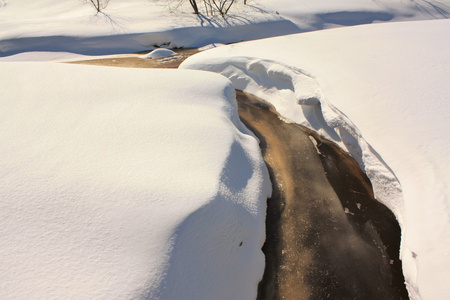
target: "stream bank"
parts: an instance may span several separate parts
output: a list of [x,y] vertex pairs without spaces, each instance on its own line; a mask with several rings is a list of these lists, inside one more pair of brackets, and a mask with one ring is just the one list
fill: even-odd
[[[297,124],[289,124],[281,121],[273,107],[257,97],[237,91],[237,101],[241,120],[261,141],[260,145],[272,180],[273,194],[268,203],[266,222],[266,242],[263,248],[266,259],[265,273],[258,287],[258,299],[408,299],[399,255],[400,237],[400,228],[392,212],[374,198],[370,182],[354,160],[336,145],[323,139],[314,132]],[[151,60],[141,59],[137,54],[133,57],[98,59],[70,63],[89,64],[120,67],[175,68],[187,57]]]
[[286,123],[281,120],[271,105],[254,96],[238,91],[237,95],[240,117],[247,127],[257,135],[261,142],[262,152],[270,173],[273,187],[273,196],[268,201],[266,225],[266,242],[263,248],[266,258],[266,270],[258,289],[258,299],[408,299],[399,257],[400,237],[400,228],[392,212],[374,198],[370,182],[354,160],[334,144],[323,139],[314,132],[299,125]]

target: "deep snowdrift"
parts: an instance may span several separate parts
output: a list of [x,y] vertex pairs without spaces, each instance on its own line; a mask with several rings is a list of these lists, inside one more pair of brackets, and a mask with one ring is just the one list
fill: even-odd
[[401,254],[409,292],[414,299],[443,299],[450,294],[450,289],[446,282],[450,275],[450,172],[448,168],[450,164],[450,107],[449,102],[450,54],[450,20],[431,21],[383,24],[321,31],[221,47],[197,54],[183,63],[181,68],[210,70],[227,76],[236,87],[257,95],[272,103],[285,118],[316,130],[325,137],[335,141],[355,157],[372,182],[376,197],[393,210],[403,229]]
[[16,63],[0,63],[4,76],[0,82],[0,158],[0,181],[1,299],[151,299],[161,297],[167,299],[255,299],[257,284],[265,267],[261,248],[264,238],[265,201],[270,192],[270,184],[256,139],[242,124],[237,117],[234,89],[224,77],[200,71],[123,69],[42,63]]

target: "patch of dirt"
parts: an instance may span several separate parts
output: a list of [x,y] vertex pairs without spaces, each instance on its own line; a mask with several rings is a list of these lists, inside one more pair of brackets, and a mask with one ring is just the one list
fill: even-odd
[[93,65],[104,66],[119,67],[136,68],[177,68],[185,59],[194,54],[199,52],[198,49],[181,49],[171,49],[179,55],[165,58],[158,58],[146,59],[140,57],[149,52],[120,56],[119,55],[106,58],[72,61],[66,63],[79,64]]

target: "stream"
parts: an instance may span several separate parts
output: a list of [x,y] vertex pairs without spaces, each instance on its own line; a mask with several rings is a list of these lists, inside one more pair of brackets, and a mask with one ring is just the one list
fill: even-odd
[[[262,99],[236,90],[239,115],[243,123],[259,138],[263,156],[270,173],[273,189],[272,197],[268,201],[266,221],[266,241],[262,249],[267,259],[264,275],[258,287],[258,299],[399,299],[409,299],[405,285],[399,253],[401,232],[395,217],[391,211],[375,199],[370,182],[354,160],[336,145],[323,139],[314,132],[302,126],[283,122],[273,107]],[[187,52],[179,58],[173,58],[150,61],[133,56],[71,62],[75,63],[127,67],[175,68],[188,56],[195,52]]]
[[237,91],[237,96],[240,118],[251,131],[259,138],[264,158],[269,170],[273,187],[273,196],[268,201],[266,225],[266,242],[263,248],[266,258],[266,267],[263,279],[258,287],[258,299],[409,299],[404,282],[399,254],[400,238],[400,228],[392,212],[374,198],[370,182],[354,160],[337,146],[323,139],[311,130],[296,124],[289,124],[281,120],[271,105],[254,96]]

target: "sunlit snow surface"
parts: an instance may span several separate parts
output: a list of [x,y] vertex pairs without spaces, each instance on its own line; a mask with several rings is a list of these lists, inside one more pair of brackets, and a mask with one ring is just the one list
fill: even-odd
[[234,89],[227,79],[212,73],[176,70],[139,70],[44,63],[17,63],[0,63],[2,74],[9,74],[0,80],[0,241],[1,299],[196,299],[253,299],[264,268],[264,257],[261,249],[265,234],[265,202],[270,192],[270,182],[256,139],[242,124],[237,117]]
[[371,180],[377,198],[391,208],[398,218],[402,228],[402,242],[401,251],[405,276],[411,297],[415,299],[445,299],[450,293],[447,281],[450,276],[450,158],[450,86],[448,82],[450,75],[450,21],[446,20],[369,25],[294,35],[222,47],[195,55],[182,64],[182,68],[210,70],[227,76],[237,88],[256,94],[274,104],[278,111],[286,118],[314,129],[326,137],[335,141],[355,157]]
[[199,47],[214,43],[230,43],[245,40],[276,36],[298,32],[296,25],[271,11],[264,11],[256,7],[239,4],[231,9],[226,19],[219,16],[198,16],[192,13],[192,9],[187,1],[180,6],[172,1],[126,0],[111,0],[102,13],[97,14],[89,1],[76,0],[70,1],[48,0],[12,0],[4,4],[0,1],[0,58],[22,52],[41,51],[68,52],[86,55],[100,55],[146,51],[159,47]]
[[138,0],[111,0],[101,13],[97,14],[90,1],[76,0],[69,1],[49,0],[0,0],[0,58],[24,52],[41,51],[69,52],[86,55],[102,55],[152,50],[154,46],[171,47],[199,47],[214,43],[231,43],[264,38],[333,27],[395,21],[435,19],[450,18],[450,0],[431,1],[421,0],[408,1],[402,0],[268,0],[248,1],[248,5],[243,5],[241,1],[237,1],[225,18],[220,16],[194,15],[188,1]]
[[436,19],[446,19],[450,17],[450,0],[374,0],[330,0],[258,0],[256,5],[263,5],[269,10],[276,10],[281,15],[295,23],[301,31],[319,30],[328,28],[385,22]]
[[140,57],[143,58],[147,59],[160,58],[164,58],[173,56],[177,55],[177,53],[169,49],[162,48],[158,48]]
[[[0,143],[1,164],[0,175],[0,257],[0,299],[61,298],[217,298],[220,294],[226,299],[254,298],[263,263],[260,247],[263,237],[263,200],[267,195],[267,175],[254,140],[237,120],[231,89],[226,81],[200,73],[168,73],[164,71],[122,70],[47,64],[2,64],[0,68]],[[445,299],[450,293],[446,281],[450,276],[448,138],[449,134],[448,89],[449,70],[448,21],[368,27],[301,35],[210,51],[215,57],[212,63],[206,56],[198,56],[200,68],[237,67],[228,74],[236,85],[271,100],[286,117],[312,127],[337,142],[355,156],[371,179],[378,197],[396,213],[404,232],[402,250],[405,271],[411,296],[416,299]],[[111,0],[104,13],[97,14],[88,1],[32,0],[0,0],[0,61],[25,61],[87,59],[93,56],[150,50],[155,46],[174,47],[198,47],[213,43],[227,43],[332,27],[392,21],[449,18],[450,1],[356,0],[264,0],[234,7],[227,18],[196,16],[191,13],[188,2],[176,9],[165,1],[131,0]]]

